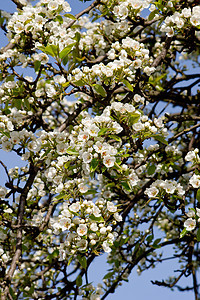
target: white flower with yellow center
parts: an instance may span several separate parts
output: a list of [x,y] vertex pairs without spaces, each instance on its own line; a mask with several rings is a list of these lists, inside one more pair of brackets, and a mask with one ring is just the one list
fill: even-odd
[[77,229],[77,233],[79,236],[83,236],[87,234],[87,226],[84,224],[80,224],[78,228]]
[[107,155],[108,156],[105,156],[103,160],[103,164],[108,168],[113,167],[115,162],[115,157]]
[[200,186],[200,175],[197,175],[195,174],[190,178],[189,183],[195,188],[199,188]]
[[195,229],[196,225],[196,221],[194,219],[191,218],[187,219],[184,223],[184,227],[185,227],[187,231],[191,231]]

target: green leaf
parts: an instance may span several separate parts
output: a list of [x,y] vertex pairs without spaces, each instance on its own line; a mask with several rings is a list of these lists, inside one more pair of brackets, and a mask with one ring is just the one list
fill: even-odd
[[132,191],[131,187],[129,182],[121,182],[121,184],[125,189],[126,190],[130,192]]
[[61,24],[63,24],[63,20],[62,16],[58,15],[59,16],[55,16],[57,17],[53,20],[56,21],[57,21]]
[[133,91],[133,87],[132,86],[129,82],[130,81],[128,81],[124,79],[124,80],[121,81],[125,84],[125,86],[131,91]]
[[180,234],[180,238],[182,238],[186,235],[187,231],[186,228],[184,228]]
[[78,255],[78,260],[79,262],[82,267],[82,268],[86,269],[87,267],[87,260],[85,256]]
[[78,43],[79,42],[81,38],[81,34],[77,31],[75,34],[75,39]]
[[47,45],[43,51],[44,52],[47,54],[51,55],[53,57],[58,56],[58,46],[56,45],[50,44],[52,45]]
[[73,20],[77,20],[75,16],[71,14],[65,14],[64,16]]
[[12,102],[12,107],[16,107],[19,111],[21,109],[22,105],[22,99],[14,99]]
[[0,129],[0,133],[8,137],[9,138],[10,138],[10,134],[8,132],[4,132],[3,129]]
[[140,118],[140,115],[137,113],[132,113],[130,117],[130,122],[133,124],[138,122]]
[[109,135],[109,138],[113,139],[119,142],[123,141],[121,139],[121,138],[115,135]]
[[105,135],[103,134],[108,133],[114,129],[112,128],[101,128],[99,132],[98,131],[98,136]]
[[84,196],[88,195],[92,195],[90,194],[95,195],[96,195],[97,191],[94,189],[89,189],[85,194],[84,192]]
[[196,194],[196,198],[198,201],[199,203],[200,201],[200,189],[198,189]]
[[86,84],[83,80],[79,80],[72,83],[75,85],[78,86],[84,86]]
[[112,277],[115,273],[114,271],[112,272],[110,272],[106,274],[103,278],[104,279],[108,279]]
[[156,77],[154,81],[157,83],[164,78],[168,77],[167,76],[167,74],[165,73],[161,75],[157,77]]
[[154,237],[153,235],[149,235],[150,236],[147,236],[146,240],[148,241],[146,242],[150,242],[148,243],[152,242],[152,241]]
[[38,72],[40,68],[41,64],[41,62],[40,61],[36,61],[35,60],[34,65],[35,72]]
[[94,158],[93,158],[90,165],[90,171],[93,172],[96,170],[99,164],[99,160]]
[[152,135],[153,138],[158,141],[166,145],[168,145],[168,143],[164,138],[163,136],[159,135]]
[[64,164],[64,168],[67,169],[69,168],[71,162],[69,161],[68,161]]
[[161,238],[159,238],[155,240],[152,246],[154,247],[152,248],[157,248],[155,249],[160,248],[160,245],[159,244],[161,240]]
[[76,43],[73,43],[69,45],[64,48],[59,54],[59,56],[61,59],[62,60],[70,53],[73,47]]
[[92,87],[94,87],[95,91],[103,97],[106,97],[107,95],[106,91],[103,86],[99,85],[100,84],[96,84]]
[[149,21],[153,20],[156,14],[159,13],[159,10],[155,10],[153,11],[149,14],[148,19]]
[[159,1],[154,2],[154,6],[155,5],[160,9],[162,10],[164,6],[163,5],[162,0],[157,0]]
[[25,98],[24,101],[24,107],[29,111],[31,107],[29,102],[27,98]]
[[67,154],[72,155],[77,155],[80,153],[78,152],[73,148],[73,150],[70,146],[66,151]]
[[9,288],[9,292],[12,297],[12,299],[16,299],[16,297],[12,288],[10,286]]
[[198,228],[197,235],[197,241],[200,242],[200,228]]
[[115,183],[113,181],[112,183],[108,183],[105,187],[107,188],[105,189],[115,187]]
[[76,284],[77,286],[81,286],[82,284],[82,278],[79,274],[78,277],[76,279]]
[[69,266],[73,259],[73,256],[71,256],[68,261],[67,265]]
[[7,115],[11,113],[11,111],[7,108],[2,110],[5,115]]
[[103,217],[95,217],[94,215],[90,215],[90,217],[89,218],[94,221],[99,222],[104,222],[104,221]]
[[23,243],[22,246],[22,251],[24,252],[28,250],[28,246],[27,248]]
[[35,288],[34,286],[31,286],[28,292],[30,293],[28,294],[32,296],[33,292],[34,294]]
[[56,249],[50,254],[51,256],[52,257],[54,258],[59,256],[59,251],[60,250]]
[[69,59],[69,56],[68,55],[66,56],[62,59],[62,62],[64,66],[68,63]]
[[54,198],[57,200],[64,199],[62,198],[66,195],[63,193],[61,193]]
[[45,46],[38,46],[37,48],[43,52],[45,52]]
[[120,166],[119,162],[115,162],[114,164],[114,168],[120,172],[121,174],[122,172],[122,168]]
[[140,243],[139,242],[135,245],[134,252],[134,253],[138,252],[138,250],[140,247]]
[[42,160],[45,156],[46,157],[47,154],[51,152],[50,151],[53,149],[49,148],[48,148],[42,156],[41,158]]
[[148,167],[147,171],[148,175],[153,175],[155,173],[156,167],[155,165],[152,165]]
[[69,82],[66,82],[62,84],[62,87],[65,88],[69,86]]

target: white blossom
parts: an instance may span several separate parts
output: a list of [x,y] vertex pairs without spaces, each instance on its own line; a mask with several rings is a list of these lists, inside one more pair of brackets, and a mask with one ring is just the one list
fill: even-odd
[[187,219],[184,223],[184,227],[185,227],[187,231],[191,231],[195,229],[196,225],[196,221],[194,219],[191,218]]
[[200,175],[197,175],[195,174],[190,178],[189,183],[195,188],[199,188],[200,186]]
[[79,236],[83,236],[87,234],[87,226],[84,224],[80,224],[77,229],[77,233]]

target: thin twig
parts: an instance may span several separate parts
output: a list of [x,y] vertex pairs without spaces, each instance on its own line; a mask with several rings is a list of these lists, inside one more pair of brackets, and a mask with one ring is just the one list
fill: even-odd
[[[75,18],[77,19],[83,15],[90,12],[93,8],[99,4],[100,4],[100,0],[97,0],[95,1],[88,7],[79,13],[75,15]],[[65,28],[67,29],[71,27],[77,20],[73,20],[68,24],[69,25]]]
[[194,129],[200,127],[200,123],[197,124],[189,128],[185,129],[177,134],[173,137],[168,140],[168,143],[170,143],[175,140],[182,135],[193,130]]

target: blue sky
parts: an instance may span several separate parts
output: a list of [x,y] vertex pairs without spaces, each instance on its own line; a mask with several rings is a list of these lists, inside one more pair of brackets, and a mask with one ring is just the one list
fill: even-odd
[[[124,298],[127,300],[137,299],[142,300],[175,300],[179,299],[184,300],[194,300],[193,292],[187,292],[183,293],[175,291],[173,292],[168,289],[160,287],[153,286],[150,281],[153,280],[159,280],[166,279],[169,275],[173,275],[173,270],[176,268],[173,261],[167,261],[159,265],[154,269],[146,271],[140,276],[136,275],[136,269],[129,278],[129,282],[123,284],[123,286],[118,288],[115,294],[108,296],[107,300],[120,300]],[[101,257],[97,257],[95,264],[91,266],[89,281],[93,281],[96,283],[101,282],[102,277],[106,274],[106,268],[105,259],[106,255]],[[22,161],[13,153],[7,153],[0,150],[0,159],[10,168],[16,166],[23,166]],[[82,10],[86,6],[90,4],[91,2],[82,3],[77,0],[68,0],[72,8],[72,13],[76,13]],[[16,7],[11,0],[0,0],[0,9],[3,9],[11,13],[15,11]],[[0,185],[4,185],[4,183],[6,178],[3,170],[0,165]],[[7,41],[1,30],[0,35],[0,47],[5,46]],[[191,285],[191,280],[188,276],[184,281],[186,285]],[[173,251],[168,247],[165,252],[168,257]],[[176,273],[174,275],[178,275]]]

